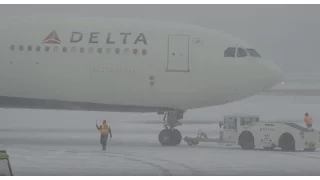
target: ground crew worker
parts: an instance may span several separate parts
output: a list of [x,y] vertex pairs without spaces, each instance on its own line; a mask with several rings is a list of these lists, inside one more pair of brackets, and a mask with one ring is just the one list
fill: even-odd
[[110,135],[110,140],[112,137],[111,129],[110,127],[106,122],[106,120],[103,120],[103,123],[99,128],[96,122],[96,127],[100,132],[101,136],[100,138],[100,142],[103,148],[102,150],[104,150],[105,152],[108,138],[109,133]]
[[306,112],[304,115],[305,115],[304,121],[306,125],[308,128],[312,128],[312,117],[309,115],[310,114]]

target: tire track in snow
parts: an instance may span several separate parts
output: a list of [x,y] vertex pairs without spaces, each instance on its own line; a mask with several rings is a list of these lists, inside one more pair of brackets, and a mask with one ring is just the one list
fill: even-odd
[[[307,153],[305,152],[295,152],[297,153],[293,152],[278,152],[281,154],[286,155],[297,156],[305,158],[314,159],[320,159],[320,153],[318,152]],[[316,156],[317,155],[319,156]]]
[[[121,157],[125,159],[133,161],[142,162],[149,165],[157,168],[161,170],[163,174],[168,175],[172,175],[171,171],[168,169],[164,168],[161,166],[156,164],[141,160],[141,158],[144,158],[148,160],[151,160],[173,164],[177,165],[185,169],[186,169],[194,176],[200,175],[200,172],[199,172],[193,168],[185,164],[173,161],[160,159],[156,158],[142,156],[131,154],[122,153],[118,153],[94,151],[84,151],[86,150],[81,151],[75,150],[71,150],[73,151],[64,151],[67,152],[76,152],[74,153],[81,152],[91,153],[93,152],[100,155],[108,155],[106,156],[114,155],[116,155],[112,157]],[[131,158],[134,157],[136,158]],[[137,159],[138,158],[140,159]]]
[[175,164],[180,166],[184,168],[189,170],[193,176],[196,176],[201,174],[196,170],[189,166],[182,163],[179,163],[174,161],[166,160],[155,158],[151,158],[137,155],[129,154],[123,154],[125,155],[139,157],[141,157],[153,160],[165,162]]
[[118,158],[120,157],[126,160],[135,162],[139,162],[145,164],[146,164],[161,171],[161,173],[165,176],[172,176],[172,174],[170,170],[159,165],[154,163],[150,162],[135,158],[130,157],[126,157],[129,156],[125,154],[115,153],[102,152],[96,151],[83,151],[71,150],[67,150],[63,152],[70,153],[83,153],[81,152],[90,153],[92,155],[93,152],[95,156],[96,155],[100,155],[109,157],[113,157]]

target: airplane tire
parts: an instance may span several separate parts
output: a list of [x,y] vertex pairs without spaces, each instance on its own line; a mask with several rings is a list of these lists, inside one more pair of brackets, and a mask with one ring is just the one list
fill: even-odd
[[171,145],[171,138],[172,140],[171,135],[172,134],[171,131],[169,129],[166,129],[162,130],[159,134],[158,139],[161,145],[163,146],[167,146]]
[[162,130],[159,134],[158,139],[161,145],[164,146],[175,146],[181,143],[182,137],[180,131],[179,131],[175,129],[172,130],[172,131],[168,129],[166,129]]
[[182,136],[179,130],[175,129],[173,129],[172,133],[171,131],[172,135],[172,145],[175,146],[180,144],[182,139]]

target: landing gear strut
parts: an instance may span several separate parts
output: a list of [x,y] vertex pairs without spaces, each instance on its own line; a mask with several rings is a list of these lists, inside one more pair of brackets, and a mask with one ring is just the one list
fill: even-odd
[[158,139],[161,145],[164,146],[175,146],[180,144],[182,139],[182,136],[179,130],[175,129],[174,128],[179,125],[181,125],[182,124],[178,121],[183,118],[184,111],[183,113],[183,111],[173,110],[175,111],[171,111],[164,113],[163,123],[165,128],[165,129],[160,132],[159,135]]

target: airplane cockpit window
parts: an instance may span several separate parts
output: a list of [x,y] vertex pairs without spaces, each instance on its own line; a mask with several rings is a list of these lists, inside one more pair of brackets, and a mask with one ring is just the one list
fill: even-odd
[[236,49],[235,47],[228,47],[224,52],[224,57],[235,57],[235,53]]
[[243,57],[247,56],[247,52],[242,48],[237,48],[237,57]]
[[257,57],[261,58],[261,57],[256,50],[247,48],[246,50],[249,54],[249,55],[253,57]]

